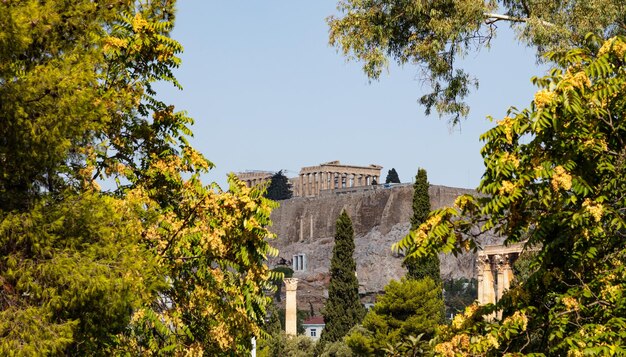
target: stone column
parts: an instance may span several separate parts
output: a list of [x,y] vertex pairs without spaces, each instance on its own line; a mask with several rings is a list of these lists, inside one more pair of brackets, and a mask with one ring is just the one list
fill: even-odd
[[319,196],[320,190],[321,192],[322,177],[322,173],[321,172],[317,172],[316,175],[316,196]]
[[[500,301],[505,291],[509,289],[513,278],[513,271],[511,267],[511,254],[502,254],[500,255],[496,255],[497,271],[498,276],[497,283],[497,288],[496,301]],[[502,318],[502,311],[498,309],[497,314],[497,318],[500,319]]]
[[504,263],[504,256],[499,254],[495,256],[495,264],[497,276],[496,289],[496,301],[500,300],[503,294],[504,290],[504,286],[503,282],[504,278],[504,273],[503,269]]
[[312,189],[311,174],[309,173],[307,173],[307,180],[306,178],[307,185],[306,196],[310,196],[312,193]]
[[297,336],[297,307],[296,296],[298,280],[297,278],[285,278],[284,281],[286,289],[286,299],[285,322],[285,333],[289,336]]
[[[478,301],[480,305],[483,305],[496,302],[495,300],[494,278],[489,257],[485,255],[479,257],[477,261],[479,281],[478,286]],[[493,315],[487,317],[488,321],[489,320],[493,319]]]

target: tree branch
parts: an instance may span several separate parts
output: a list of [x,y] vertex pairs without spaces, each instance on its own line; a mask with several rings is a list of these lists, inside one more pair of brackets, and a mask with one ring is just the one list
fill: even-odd
[[[505,21],[514,22],[528,22],[531,18],[525,18],[517,17],[506,15],[491,13],[484,13],[485,19],[485,24],[492,24],[496,22],[501,20]],[[551,26],[549,27],[556,26],[549,22],[542,20],[539,22],[545,26]]]

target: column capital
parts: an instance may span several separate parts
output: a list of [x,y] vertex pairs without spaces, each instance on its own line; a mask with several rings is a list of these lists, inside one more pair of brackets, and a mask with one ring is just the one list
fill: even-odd
[[284,281],[286,287],[286,291],[295,291],[297,290],[298,278],[285,278]]

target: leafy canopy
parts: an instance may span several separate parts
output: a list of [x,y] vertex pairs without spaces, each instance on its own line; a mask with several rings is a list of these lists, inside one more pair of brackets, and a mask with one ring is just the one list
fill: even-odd
[[394,169],[396,168],[393,168],[389,170],[385,180],[385,183],[400,183],[400,180],[397,171]]
[[[424,168],[419,168],[415,178],[415,182],[413,186],[414,190],[412,203],[413,213],[410,219],[411,225],[411,230],[417,229],[425,220],[430,212],[430,207],[429,184],[427,176],[427,172]],[[426,277],[430,277],[434,281],[441,285],[440,261],[438,255],[433,255],[418,257],[412,255],[412,250],[408,249],[407,256],[402,264],[407,268],[407,278],[412,279],[422,279]]]
[[438,318],[443,308],[443,304],[440,294],[440,285],[427,277],[420,280],[409,279],[403,278],[400,282],[393,280],[385,287],[385,293],[378,297],[376,303],[363,319],[362,328],[354,329],[346,338],[347,343],[356,355],[370,355],[381,356],[385,355],[385,349],[403,342],[408,341],[410,336],[416,337],[422,335],[422,341],[419,346],[423,349],[427,349],[427,341],[434,337],[436,328],[439,322]]
[[454,124],[469,114],[469,106],[464,100],[472,88],[478,86],[478,81],[458,65],[458,60],[473,51],[478,51],[490,45],[490,41],[498,32],[497,22],[506,22],[517,31],[520,42],[536,49],[538,57],[550,51],[570,49],[584,43],[585,35],[590,32],[605,38],[626,32],[626,10],[622,0],[581,0],[559,1],[531,0],[441,0],[420,1],[404,0],[340,0],[337,7],[340,14],[327,19],[330,28],[329,42],[349,58],[363,62],[363,70],[370,79],[378,79],[390,60],[403,64],[413,64],[421,69],[423,79],[430,85],[431,91],[419,98],[428,115],[434,109],[442,116],[450,116]]
[[506,238],[506,244],[526,240],[526,246],[540,249],[529,257],[528,277],[510,290],[495,308],[503,310],[502,321],[485,322],[481,317],[493,311],[494,307],[479,308],[472,306],[455,318],[451,326],[443,331],[436,349],[443,354],[460,353],[499,355],[507,351],[517,351],[523,354],[542,353],[553,355],[622,355],[626,353],[623,342],[626,337],[625,263],[626,157],[626,38],[616,37],[606,40],[590,35],[585,46],[564,52],[550,54],[550,60],[558,64],[547,76],[532,79],[539,88],[530,107],[521,111],[513,110],[481,137],[486,143],[482,150],[486,169],[478,191],[485,196],[459,196],[454,208],[444,208],[433,212],[421,226],[395,245],[398,249],[413,248],[417,257],[441,251],[457,253],[477,248],[476,235],[470,228],[480,224],[482,232],[492,229]]
[[[181,88],[171,71],[179,65],[182,46],[169,36],[174,24],[174,1],[149,0],[57,1],[7,1],[0,3],[0,157],[0,331],[0,353],[101,355],[120,354],[204,354],[246,353],[252,334],[258,335],[270,298],[265,294],[270,273],[264,262],[275,251],[267,244],[269,215],[274,205],[259,192],[230,177],[228,191],[199,180],[213,165],[188,144],[193,120],[157,98],[152,84],[160,80]],[[98,183],[105,181],[115,187],[109,192],[100,191]]]
[[271,177],[270,183],[268,187],[266,192],[265,197],[275,201],[288,199],[292,197],[293,194],[290,183],[288,178],[284,175],[282,170],[280,170]]

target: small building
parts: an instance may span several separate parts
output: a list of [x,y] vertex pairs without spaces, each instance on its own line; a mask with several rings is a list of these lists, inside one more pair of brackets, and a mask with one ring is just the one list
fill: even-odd
[[324,320],[322,316],[313,316],[303,322],[302,326],[304,327],[305,331],[305,336],[306,336],[314,340],[319,340],[321,333],[325,326]]

